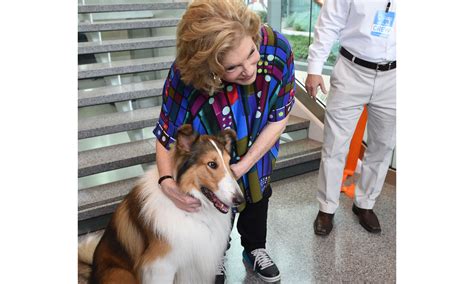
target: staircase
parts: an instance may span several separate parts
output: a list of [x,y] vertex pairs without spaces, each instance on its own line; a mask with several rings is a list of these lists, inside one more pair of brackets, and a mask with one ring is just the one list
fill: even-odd
[[[170,0],[150,3],[87,5],[79,5],[79,37],[78,52],[79,56],[78,77],[79,82],[78,101],[79,114],[78,125],[79,152],[78,157],[78,175],[79,179],[78,206],[79,235],[104,228],[116,206],[131,189],[134,182],[149,167],[155,163],[155,139],[152,132],[160,112],[163,81],[174,59],[175,37],[176,26],[187,5],[187,1]],[[280,154],[272,177],[274,181],[299,175],[319,168],[321,143],[308,138],[310,121],[292,115],[281,139]]]

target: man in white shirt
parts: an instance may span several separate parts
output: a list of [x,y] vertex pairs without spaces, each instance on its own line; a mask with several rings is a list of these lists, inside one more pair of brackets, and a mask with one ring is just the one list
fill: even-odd
[[314,230],[316,235],[328,235],[333,227],[332,220],[338,206],[343,173],[350,142],[358,120],[366,104],[368,109],[367,140],[367,147],[361,169],[361,175],[357,183],[352,211],[358,216],[360,224],[371,233],[379,233],[381,229],[378,219],[372,209],[382,188],[395,144],[396,108],[396,76],[395,27],[396,9],[395,0],[326,0],[320,13],[314,32],[314,43],[309,47],[308,66],[308,76],[306,80],[306,89],[312,98],[316,97],[318,86],[325,95],[326,90],[321,74],[324,64],[335,41],[339,39],[341,46],[340,55],[334,67],[330,80],[331,86],[326,108],[324,127],[324,137],[321,164],[319,172],[317,196],[319,211],[314,224]]

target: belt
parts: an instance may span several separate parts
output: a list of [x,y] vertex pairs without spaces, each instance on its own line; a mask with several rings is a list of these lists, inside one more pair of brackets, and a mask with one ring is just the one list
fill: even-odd
[[340,54],[349,60],[361,66],[372,69],[380,71],[386,71],[397,68],[396,67],[396,61],[393,61],[386,64],[382,64],[370,62],[356,57],[353,55],[343,47],[341,47],[340,52]]

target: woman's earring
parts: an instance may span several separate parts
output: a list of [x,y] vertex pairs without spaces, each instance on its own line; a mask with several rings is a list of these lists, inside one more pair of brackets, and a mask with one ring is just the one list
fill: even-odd
[[215,75],[217,74],[213,73],[212,72],[213,80],[219,84],[220,86],[222,83],[222,82],[220,78],[221,77],[219,77]]

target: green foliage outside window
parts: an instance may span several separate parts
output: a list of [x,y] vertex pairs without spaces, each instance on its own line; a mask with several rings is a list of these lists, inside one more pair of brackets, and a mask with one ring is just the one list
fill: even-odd
[[[298,12],[290,14],[284,21],[284,25],[287,27],[290,27],[296,31],[309,31],[310,25],[310,13],[308,12]],[[311,26],[312,24],[311,30],[313,30],[314,25],[316,22],[318,16],[317,12],[312,15]]]
[[[290,43],[295,56],[295,60],[300,61],[307,61],[308,55],[308,49],[310,44],[309,39],[309,31],[311,30],[312,35],[320,10],[320,6],[316,5],[312,5],[313,11],[310,22],[310,17],[309,6],[308,10],[290,13],[283,21],[283,32]],[[333,45],[333,46],[325,64],[333,67],[339,53],[340,46],[338,42]],[[289,33],[284,33],[286,29]],[[307,35],[299,35],[305,33]]]
[[[292,48],[294,54],[295,60],[300,61],[307,61],[309,44],[308,36],[292,35],[286,35],[285,36],[288,40]],[[335,43],[332,48],[329,56],[326,62],[326,65],[334,66],[336,60],[338,55],[340,46],[339,43]]]

